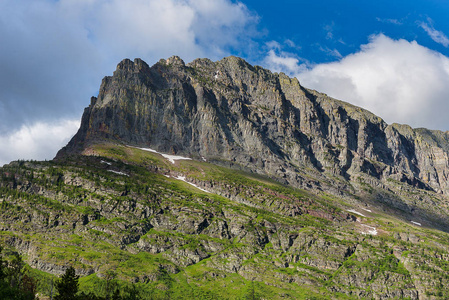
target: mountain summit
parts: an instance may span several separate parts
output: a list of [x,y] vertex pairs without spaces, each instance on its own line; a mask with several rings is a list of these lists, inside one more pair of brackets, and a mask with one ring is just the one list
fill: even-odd
[[[140,59],[121,61],[112,77],[103,78],[98,98],[93,97],[89,106],[84,112],[80,129],[70,142],[58,153],[57,157],[77,153],[88,153],[90,146],[101,141],[112,141],[132,146],[149,147],[161,152],[177,154],[259,173],[295,187],[352,198],[363,196],[366,200],[391,205],[409,214],[427,217],[444,225],[449,214],[447,205],[435,206],[435,200],[423,192],[413,198],[400,196],[402,187],[398,190],[394,182],[405,183],[412,189],[416,188],[434,195],[447,195],[449,191],[449,166],[448,162],[449,136],[447,132],[434,131],[396,124],[388,125],[382,119],[363,109],[301,86],[298,80],[249,64],[241,58],[231,56],[216,62],[206,59],[197,59],[186,65],[180,57],[174,56],[150,67]],[[365,183],[378,188],[374,192],[366,194]]]

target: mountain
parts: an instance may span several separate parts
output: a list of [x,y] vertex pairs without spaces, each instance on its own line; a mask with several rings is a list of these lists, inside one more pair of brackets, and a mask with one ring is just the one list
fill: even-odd
[[[85,153],[91,144],[103,140],[114,140],[124,144],[152,148],[161,152],[179,154],[224,165],[228,165],[265,175],[294,187],[326,192],[349,198],[365,197],[375,202],[383,202],[402,210],[409,216],[438,227],[449,229],[448,208],[444,203],[449,190],[449,133],[422,129],[413,129],[407,125],[387,124],[380,118],[367,111],[301,86],[297,79],[274,73],[260,67],[254,67],[238,57],[229,57],[217,62],[199,58],[186,66],[179,56],[160,61],[151,67],[138,58],[133,62],[126,59],[119,63],[113,77],[105,77],[101,85],[98,99],[94,97],[84,113],[80,130],[65,148],[59,152],[58,157],[68,153]],[[401,196],[402,185],[398,190],[396,182],[408,183],[410,189],[428,191],[410,199],[409,194]],[[368,196],[364,194],[364,183],[376,187],[376,191]]]
[[51,162],[17,161],[0,168],[0,241],[10,253],[19,252],[41,281],[40,292],[49,295],[49,277],[63,273],[70,264],[82,276],[81,289],[106,296],[111,294],[111,281],[127,288],[132,281],[143,299],[222,299],[361,299],[407,298],[412,299],[447,299],[449,295],[448,275],[449,265],[448,133],[395,124],[389,125],[370,112],[301,86],[297,79],[254,66],[237,57],[228,57],[216,62],[201,58],[187,64],[175,56],[150,66],[140,59],[121,61],[112,76],[104,78],[98,95],[84,111],[79,131]]

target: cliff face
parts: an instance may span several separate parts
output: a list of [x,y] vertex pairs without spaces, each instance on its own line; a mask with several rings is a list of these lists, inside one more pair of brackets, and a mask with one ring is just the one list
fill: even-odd
[[448,133],[423,129],[413,129],[407,125],[387,124],[380,118],[361,108],[331,98],[324,94],[302,87],[296,78],[290,78],[283,73],[277,74],[257,66],[252,66],[240,58],[228,57],[216,62],[205,59],[198,59],[186,65],[178,56],[160,61],[151,67],[138,58],[133,61],[126,59],[119,63],[112,77],[104,77],[98,98],[94,98],[84,113],[80,130],[65,148],[60,151],[59,156],[69,153],[80,153],[91,143],[103,139],[116,140],[126,144],[150,147],[162,152],[175,153],[217,162],[224,160],[259,173],[266,174],[299,187],[318,189],[339,193],[348,188],[348,183],[363,180],[380,186],[390,181],[405,182],[414,187],[444,194],[449,194],[448,173],[448,154],[449,148]]

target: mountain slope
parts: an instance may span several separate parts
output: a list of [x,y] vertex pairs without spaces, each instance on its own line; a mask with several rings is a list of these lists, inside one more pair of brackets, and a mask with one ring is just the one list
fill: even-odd
[[[79,274],[85,275],[85,282],[96,282],[112,271],[122,280],[136,282],[138,287],[162,298],[169,292],[172,297],[189,299],[205,292],[211,297],[238,299],[250,293],[246,286],[254,286],[257,296],[265,298],[341,298],[395,298],[426,299],[433,295],[442,299],[449,296],[447,282],[449,238],[448,234],[400,220],[374,206],[355,206],[325,194],[317,195],[280,184],[268,178],[192,160],[175,160],[173,164],[159,154],[131,147],[103,143],[90,147],[91,156],[73,156],[62,162],[14,162],[2,168],[1,241],[23,253],[32,267],[55,274],[61,274],[68,264],[73,265]],[[160,278],[161,267],[170,274],[171,280],[169,285]]]

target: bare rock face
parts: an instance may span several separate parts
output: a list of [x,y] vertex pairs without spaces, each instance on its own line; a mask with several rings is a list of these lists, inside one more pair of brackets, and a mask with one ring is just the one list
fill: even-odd
[[186,65],[178,56],[160,61],[151,67],[138,58],[133,61],[126,59],[119,63],[113,76],[103,78],[98,99],[94,97],[83,115],[81,127],[69,144],[58,153],[58,157],[73,153],[81,153],[89,144],[106,139],[132,145],[150,147],[162,152],[173,153],[230,164],[269,176],[298,187],[341,193],[350,188],[350,183],[360,182],[360,177],[372,186],[385,188],[385,184],[393,181],[407,183],[413,187],[445,194],[449,194],[448,169],[449,133],[424,129],[413,129],[409,126],[396,124],[388,125],[382,119],[363,109],[331,98],[324,94],[302,87],[296,78],[290,78],[283,73],[277,74],[257,66],[252,66],[238,57],[228,57],[216,62],[205,59],[198,59]]

